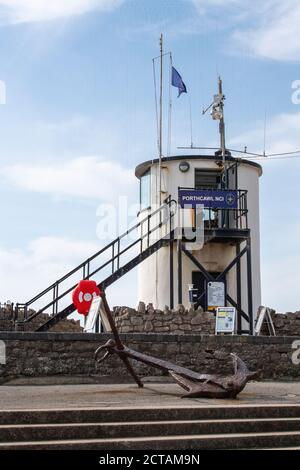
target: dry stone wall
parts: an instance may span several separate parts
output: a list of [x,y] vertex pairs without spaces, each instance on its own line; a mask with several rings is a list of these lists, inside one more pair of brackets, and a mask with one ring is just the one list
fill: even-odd
[[[113,311],[117,327],[120,333],[159,333],[163,334],[168,333],[176,335],[191,334],[196,334],[215,335],[215,317],[213,313],[209,312],[204,312],[202,308],[195,310],[192,308],[187,309],[182,305],[178,305],[175,309],[171,310],[166,306],[164,310],[154,309],[152,304],[146,305],[141,301],[136,309],[125,307],[115,307]],[[289,312],[284,314],[271,311],[272,318],[277,336],[300,336],[300,311],[294,312]],[[15,325],[12,308],[8,307],[0,307],[0,331],[15,331]],[[50,329],[51,332],[82,332],[83,328],[80,326],[80,322],[73,319],[64,319]],[[35,331],[38,327],[49,319],[49,315],[45,314],[41,314],[31,322],[25,325],[24,331]],[[266,325],[262,326],[261,334],[267,336],[268,332]],[[28,314],[35,313],[31,309]]]
[[[276,333],[277,336],[300,336],[300,311],[294,312],[289,312],[284,314],[273,311],[271,314]],[[267,334],[267,330],[264,325],[263,333]]]
[[164,311],[154,309],[151,303],[146,307],[144,303],[140,302],[137,310],[127,307],[116,307],[114,310],[116,324],[120,333],[157,333],[186,334],[214,334],[215,330],[215,319],[214,314],[207,312],[203,312],[202,308],[195,310],[191,308],[187,309],[182,305],[178,305],[175,310],[171,310],[166,306]]
[[[15,331],[16,327],[15,325],[13,311],[8,307],[2,307],[0,310],[0,331]],[[51,328],[51,331],[56,332],[82,332],[83,328],[80,326],[80,322],[73,319],[65,319],[62,320]],[[27,324],[24,325],[24,331],[34,331],[49,319],[49,314],[43,313],[37,317]],[[28,316],[35,312],[33,310],[28,310]],[[18,319],[22,320],[22,316]]]
[[[159,333],[184,334],[215,334],[215,317],[213,313],[209,312],[204,312],[201,307],[197,310],[191,309],[187,309],[182,305],[178,305],[174,310],[170,310],[166,305],[164,311],[154,309],[152,304],[145,305],[143,302],[140,302],[137,309],[126,307],[115,307],[114,312],[116,324],[121,333]],[[300,336],[300,312],[290,312],[283,314],[272,311],[272,318],[277,336]],[[264,323],[260,334],[267,336],[269,331]]]

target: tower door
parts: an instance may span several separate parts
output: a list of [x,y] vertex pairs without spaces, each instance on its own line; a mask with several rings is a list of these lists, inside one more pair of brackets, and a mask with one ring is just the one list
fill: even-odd
[[[193,271],[192,274],[192,284],[194,284],[194,287],[198,289],[199,297],[204,291],[204,294],[201,299],[199,303],[201,307],[205,310],[207,309],[206,286],[206,279],[203,274],[199,271]],[[215,279],[222,273],[220,272],[209,272],[210,275]]]

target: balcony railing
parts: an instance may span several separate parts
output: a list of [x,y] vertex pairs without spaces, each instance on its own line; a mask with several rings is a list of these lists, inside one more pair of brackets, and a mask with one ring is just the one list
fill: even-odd
[[[204,205],[203,213],[204,221],[204,228],[207,229],[229,229],[227,230],[237,229],[241,230],[248,229],[248,219],[247,196],[248,191],[240,189],[239,190],[225,189],[221,190],[229,193],[236,192],[237,194],[237,207],[233,208],[210,208],[212,207],[205,208],[205,202]],[[195,190],[195,188],[187,187],[179,187],[178,190]],[[214,191],[214,189],[202,188],[197,188],[197,190]],[[197,219],[195,216],[194,218],[195,222]],[[190,209],[195,211],[197,209]]]

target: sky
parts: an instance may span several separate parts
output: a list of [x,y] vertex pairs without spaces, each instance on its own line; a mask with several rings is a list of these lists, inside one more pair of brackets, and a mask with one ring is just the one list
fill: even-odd
[[[104,204],[116,204],[119,196],[127,195],[132,203],[138,200],[138,183],[134,175],[134,167],[139,163],[157,156],[157,144],[152,59],[159,54],[159,34],[164,34],[164,50],[172,52],[174,65],[183,77],[188,93],[176,99],[176,90],[172,91],[173,104],[171,154],[181,153],[176,147],[190,145],[190,104],[192,113],[194,146],[218,146],[217,124],[201,114],[204,106],[210,104],[217,87],[217,76],[221,73],[226,99],[226,130],[227,146],[261,153],[264,148],[264,128],[266,122],[265,147],[267,154],[300,150],[300,107],[297,90],[300,84],[300,38],[299,34],[300,4],[295,0],[151,0],[0,0],[0,136],[0,201],[1,217],[0,258],[0,303],[7,300],[24,302],[109,241],[99,238],[99,218]],[[282,312],[300,310],[299,283],[300,250],[298,241],[300,236],[299,186],[300,159],[264,160],[260,192],[262,303]],[[108,290],[112,304],[136,305],[136,273],[132,272]],[[167,58],[164,65],[165,83],[168,78]],[[169,86],[165,86],[165,110]]]

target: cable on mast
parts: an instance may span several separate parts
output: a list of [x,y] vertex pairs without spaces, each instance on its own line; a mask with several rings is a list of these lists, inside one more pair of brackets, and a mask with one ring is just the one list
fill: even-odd
[[161,183],[162,159],[162,145],[163,123],[163,34],[161,34],[160,39],[160,114],[159,135],[159,197],[158,199],[159,203],[159,207],[161,204],[161,191],[162,187]]
[[189,95],[189,109],[190,125],[190,133],[191,143],[190,147],[192,150],[193,146],[193,131],[192,116],[192,112],[191,99]]
[[[295,158],[300,158],[300,150],[291,152],[286,152],[275,154],[260,154],[252,152],[247,152],[247,146],[242,150],[232,149],[230,148],[226,149],[227,151],[244,155],[247,155],[248,160],[259,160],[261,159],[266,161],[271,160]],[[202,147],[194,146],[192,150],[213,150],[217,151],[220,149],[216,147]],[[177,149],[190,149],[190,146],[178,146]]]
[[265,109],[264,122],[264,136],[263,151],[263,155],[266,156],[266,129],[267,113]]

